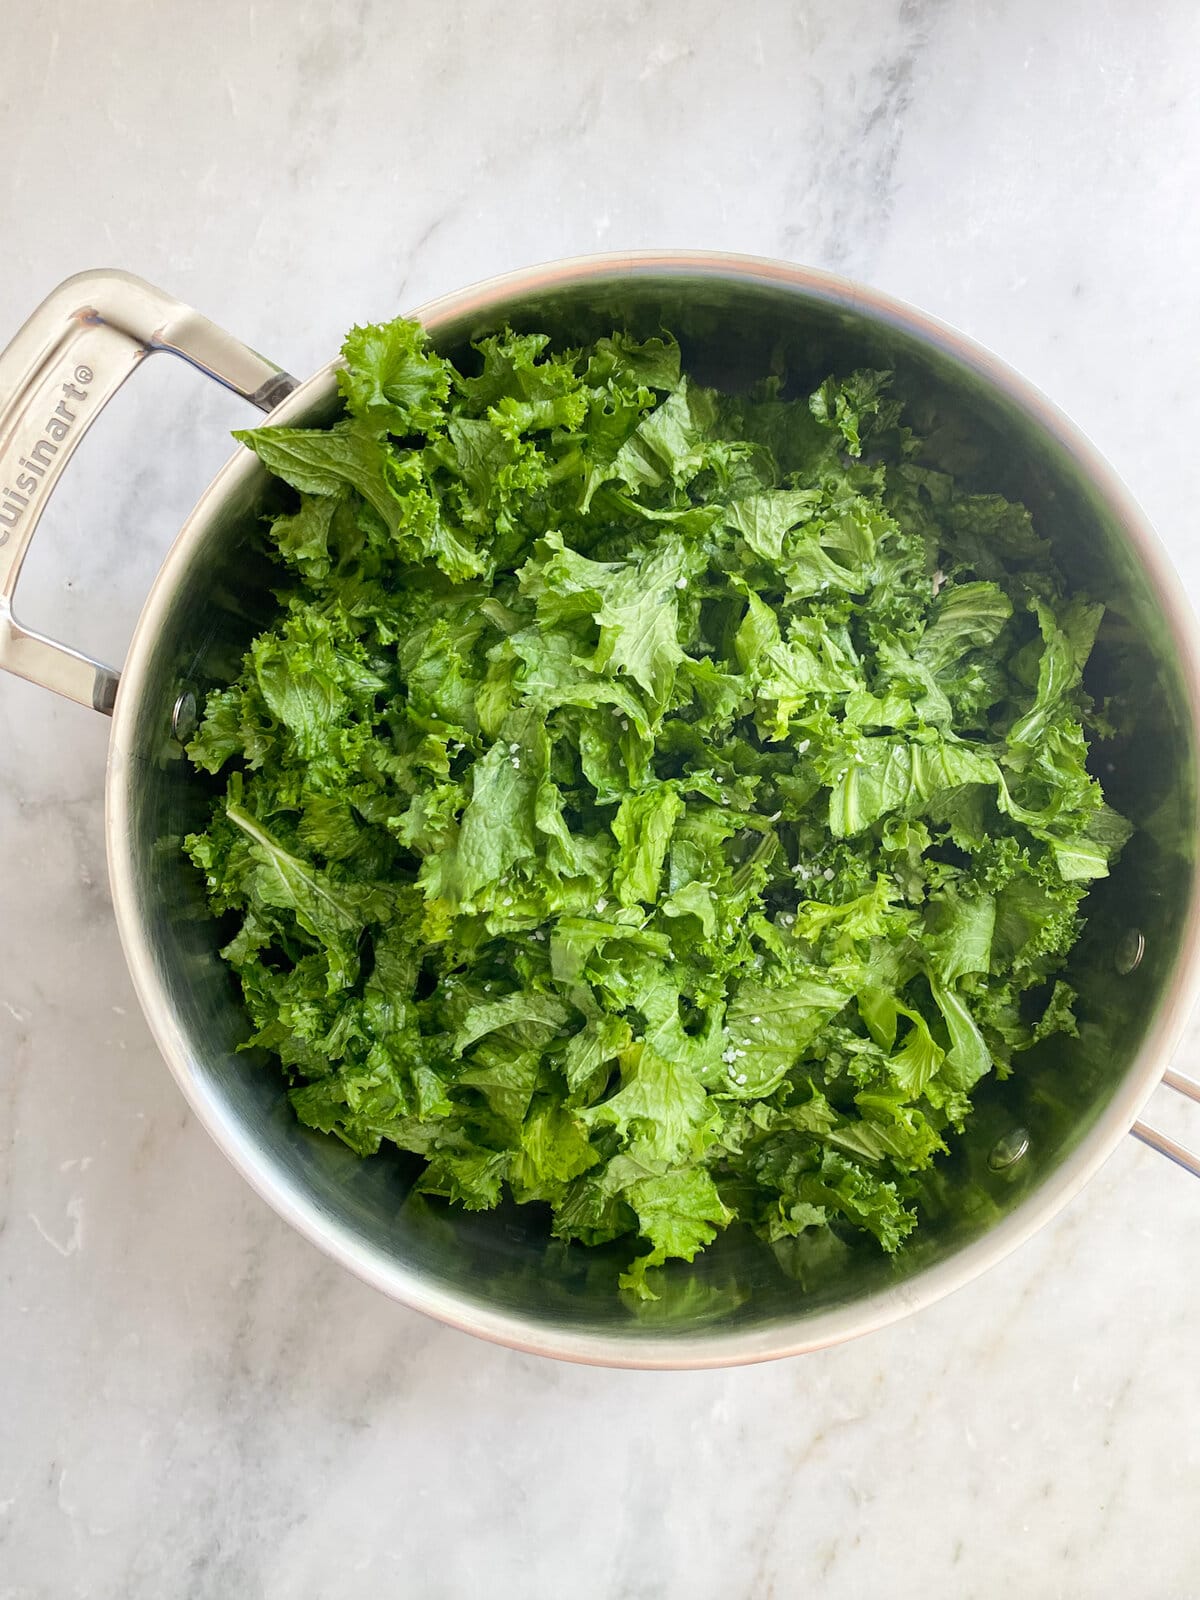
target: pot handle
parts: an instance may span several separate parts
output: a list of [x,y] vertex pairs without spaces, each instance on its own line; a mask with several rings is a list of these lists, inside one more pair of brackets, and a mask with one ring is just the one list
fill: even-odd
[[93,270],[69,278],[50,294],[0,355],[0,667],[104,713],[112,713],[120,673],[66,645],[22,627],[13,616],[13,593],[45,502],[79,442],[99,412],[146,355],[163,350],[180,357],[221,384],[268,412],[298,385],[294,379],[198,313],[131,274],[116,270]]
[[[1166,1157],[1196,1177],[1200,1177],[1200,1152],[1193,1152],[1182,1146],[1159,1130],[1142,1121],[1133,1123],[1131,1133],[1142,1142]],[[1200,1084],[1168,1067],[1163,1077],[1162,1084],[1200,1105]]]

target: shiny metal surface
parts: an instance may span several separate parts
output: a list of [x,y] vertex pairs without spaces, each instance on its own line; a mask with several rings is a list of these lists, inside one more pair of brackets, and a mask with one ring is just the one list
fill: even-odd
[[[703,379],[737,385],[758,375],[773,352],[783,354],[799,387],[858,363],[890,367],[945,464],[974,485],[1026,500],[1071,577],[1108,602],[1092,687],[1137,711],[1130,736],[1103,749],[1109,796],[1139,827],[1117,871],[1093,892],[1089,929],[1070,974],[1081,992],[1079,1039],[1043,1045],[1009,1083],[987,1085],[961,1147],[927,1185],[923,1229],[895,1261],[870,1250],[798,1248],[782,1259],[735,1229],[690,1267],[669,1275],[661,1301],[633,1309],[616,1294],[617,1257],[556,1244],[527,1210],[463,1214],[411,1194],[414,1167],[398,1156],[362,1161],[293,1120],[277,1073],[238,1047],[245,1029],[197,883],[178,845],[205,812],[205,793],[186,765],[171,723],[182,698],[228,676],[268,606],[269,575],[252,554],[247,532],[275,493],[254,456],[239,450],[206,491],[166,559],[135,632],[115,708],[107,786],[107,833],[115,912],[137,991],[162,1050],[192,1107],[236,1166],[278,1211],[327,1252],[391,1296],[462,1329],[521,1348],[573,1360],[643,1367],[722,1365],[798,1353],[868,1332],[935,1300],[998,1261],[1071,1199],[1110,1153],[1157,1084],[1193,1000],[1198,973],[1197,836],[1197,716],[1200,688],[1192,621],[1167,560],[1134,504],[1088,444],[1057,411],[996,359],[915,310],[834,277],[747,257],[651,254],[584,259],[534,269],[451,294],[416,313],[448,353],[507,322],[576,342],[621,325],[642,333],[667,325],[680,334],[688,363]],[[332,365],[283,401],[274,422],[321,423],[337,411]],[[1137,966],[1115,977],[1113,956],[1131,927],[1145,939]],[[994,1164],[996,1149],[1021,1155]]]
[[[1158,1129],[1142,1120],[1135,1122],[1131,1130],[1134,1136],[1194,1176],[1200,1177],[1200,1152],[1187,1149]],[[1162,1084],[1195,1103],[1200,1104],[1200,1084],[1169,1067],[1163,1074]]]
[[103,407],[148,354],[164,350],[186,360],[217,381],[267,411],[297,384],[295,380],[186,306],[128,273],[99,269],[67,279],[43,302],[0,356],[0,666],[81,703],[111,713],[119,674],[68,646],[22,627],[13,616],[13,598],[20,571],[43,509],[70,457]]

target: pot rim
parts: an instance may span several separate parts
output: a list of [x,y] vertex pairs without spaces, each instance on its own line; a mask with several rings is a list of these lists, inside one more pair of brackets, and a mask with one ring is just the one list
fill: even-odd
[[[156,968],[146,929],[138,915],[129,808],[135,710],[148,661],[193,546],[203,537],[213,510],[262,469],[250,451],[239,448],[196,502],[154,580],[133,635],[115,704],[106,776],[106,838],[114,912],[135,990],[157,1044],[192,1110],[232,1164],[273,1209],[324,1252],[391,1298],[466,1332],[521,1351],[586,1364],[643,1369],[696,1369],[747,1364],[814,1351],[882,1328],[945,1297],[1009,1255],[1068,1204],[1110,1156],[1159,1082],[1200,990],[1200,881],[1192,875],[1187,912],[1167,990],[1138,1053],[1102,1113],[1057,1168],[997,1224],[941,1262],[848,1304],[764,1328],[628,1337],[622,1331],[547,1330],[423,1280],[400,1262],[389,1259],[303,1193],[291,1174],[266,1163],[247,1129],[198,1077]],[[411,314],[431,330],[531,291],[630,277],[711,277],[780,288],[890,325],[947,354],[998,391],[1067,454],[1114,513],[1149,580],[1171,633],[1194,724],[1200,742],[1200,634],[1175,570],[1138,504],[1089,440],[1058,408],[1009,366],[955,329],[896,298],[826,272],[756,256],[704,251],[637,251],[571,257],[496,276],[427,302]],[[332,361],[299,386],[271,415],[271,423],[285,423],[332,393],[339,361]]]

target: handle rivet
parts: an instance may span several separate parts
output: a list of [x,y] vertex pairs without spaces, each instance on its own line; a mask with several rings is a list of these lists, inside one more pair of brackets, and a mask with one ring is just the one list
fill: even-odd
[[1125,933],[1117,944],[1114,956],[1114,965],[1118,974],[1124,976],[1131,974],[1141,963],[1145,950],[1145,937],[1139,929],[1133,928]]
[[1019,1127],[999,1139],[993,1147],[988,1157],[988,1167],[995,1172],[1001,1172],[1016,1164],[1028,1151],[1030,1144],[1030,1136],[1026,1129]]
[[181,743],[186,743],[195,731],[197,722],[197,704],[195,694],[188,688],[178,696],[172,712],[171,727],[174,737]]

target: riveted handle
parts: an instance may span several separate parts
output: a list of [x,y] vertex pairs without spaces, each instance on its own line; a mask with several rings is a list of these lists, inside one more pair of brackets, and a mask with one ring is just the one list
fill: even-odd
[[[1191,1151],[1149,1124],[1140,1121],[1135,1123],[1130,1131],[1142,1142],[1174,1162],[1192,1175],[1200,1178],[1200,1152]],[[1200,1105],[1200,1084],[1173,1069],[1166,1069],[1162,1084]]]
[[226,387],[268,412],[298,384],[296,380],[187,306],[129,273],[100,269],[73,276],[51,292],[0,356],[0,667],[110,715],[120,674],[69,646],[22,627],[13,615],[13,597],[19,574],[46,501],[87,429],[118,388],[148,354],[163,350],[180,357]]

